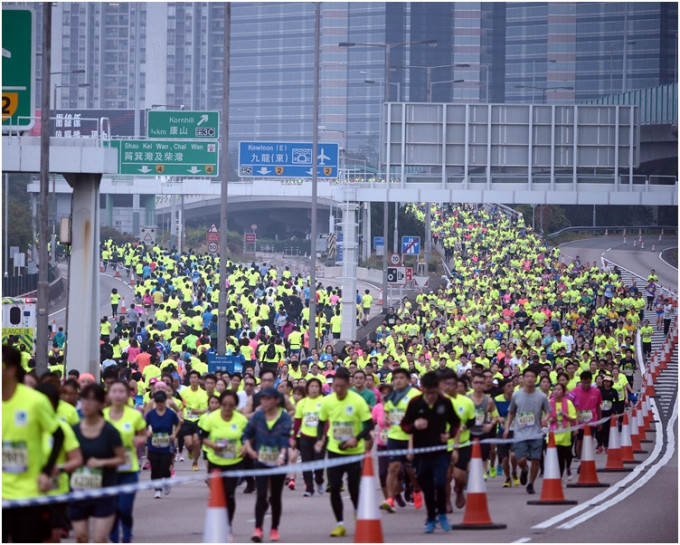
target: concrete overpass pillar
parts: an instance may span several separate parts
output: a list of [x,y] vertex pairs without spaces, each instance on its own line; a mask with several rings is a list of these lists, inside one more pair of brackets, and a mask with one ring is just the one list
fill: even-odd
[[66,370],[76,369],[82,373],[89,372],[97,379],[100,373],[99,342],[99,313],[100,301],[99,276],[99,190],[102,174],[65,174],[66,179],[73,189],[72,206],[71,248],[67,317],[66,329],[68,333],[66,360]]
[[344,202],[343,207],[343,239],[342,288],[342,307],[341,340],[346,341],[354,341],[356,337],[356,301],[357,251],[358,247],[357,240],[357,213],[359,206],[353,202]]

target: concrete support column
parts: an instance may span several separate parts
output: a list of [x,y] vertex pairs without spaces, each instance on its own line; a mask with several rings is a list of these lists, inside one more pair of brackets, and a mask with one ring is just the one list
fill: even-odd
[[358,247],[357,240],[357,213],[359,206],[353,202],[344,202],[343,207],[343,241],[344,239],[342,283],[342,308],[341,339],[345,341],[352,341],[356,339],[356,301],[357,251]]
[[108,227],[113,227],[113,195],[107,194],[106,197],[106,208],[105,210],[106,214],[105,225],[110,226]]
[[429,263],[431,255],[432,247],[431,219],[431,203],[426,203],[425,222],[425,247],[424,245],[425,253],[425,273],[428,274],[429,272]]
[[65,174],[66,179],[73,189],[72,206],[72,237],[68,300],[67,327],[68,335],[66,362],[66,368],[92,373],[95,377],[99,378],[99,320],[100,294],[98,272],[100,258],[99,245],[99,193],[101,174]]

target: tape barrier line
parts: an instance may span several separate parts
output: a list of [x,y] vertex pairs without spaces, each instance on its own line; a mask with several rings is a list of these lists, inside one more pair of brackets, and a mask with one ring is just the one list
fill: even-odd
[[[204,481],[210,475],[202,474],[185,477],[159,479],[131,484],[113,486],[96,489],[75,491],[59,495],[42,496],[26,499],[2,500],[2,510],[7,509],[97,498],[123,494],[135,493],[140,490],[160,489],[185,484],[191,482]],[[365,453],[338,458],[333,458],[274,467],[248,470],[226,470],[219,473],[221,477],[237,478],[284,474],[291,472],[311,471],[344,465],[361,461],[365,458]],[[450,445],[443,445],[410,449],[387,450],[374,452],[374,456],[400,456],[412,454],[416,455],[448,450],[452,448],[462,448],[472,445],[472,441]],[[480,440],[480,443],[503,444],[518,442],[518,439],[487,438]],[[552,430],[557,433],[567,433],[584,428],[586,424],[585,424]],[[548,431],[545,427],[542,433],[531,436],[521,440],[542,439]],[[598,425],[610,421],[611,416],[586,425]],[[616,415],[617,418],[624,415]]]

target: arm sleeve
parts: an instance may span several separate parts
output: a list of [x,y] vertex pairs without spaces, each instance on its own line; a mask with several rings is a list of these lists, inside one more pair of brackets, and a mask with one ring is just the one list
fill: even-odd
[[413,429],[413,423],[415,419],[415,406],[412,400],[408,405],[404,416],[400,424],[403,431],[408,434],[412,434],[414,430]]
[[375,424],[371,418],[370,418],[362,422],[363,428],[357,437],[356,436],[357,440],[367,439],[369,437],[370,433],[373,429]]
[[293,430],[293,436],[296,438],[300,430],[302,422],[302,419],[296,415],[296,418],[294,419]]
[[51,475],[54,465],[63,445],[64,441],[64,432],[59,425],[52,435],[53,439],[53,446],[47,461],[43,467],[42,472],[48,475]]

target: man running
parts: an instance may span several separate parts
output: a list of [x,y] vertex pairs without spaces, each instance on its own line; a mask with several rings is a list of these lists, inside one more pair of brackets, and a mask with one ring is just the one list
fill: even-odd
[[[543,439],[541,438],[542,428],[547,427],[552,409],[547,397],[541,392],[536,390],[536,384],[537,372],[533,366],[529,366],[523,372],[523,388],[513,394],[508,411],[507,423],[503,435],[504,440],[508,438],[510,429],[514,429],[514,437],[516,441],[512,447],[521,470],[520,475],[520,482],[522,486],[526,485],[527,494],[535,494],[533,485],[539,470],[542,451]],[[528,485],[527,482],[527,462],[530,458],[531,468]]]
[[181,427],[180,434],[184,439],[189,457],[192,461],[192,471],[198,471],[198,461],[201,449],[199,435],[198,420],[203,413],[207,412],[208,408],[208,395],[199,385],[200,373],[193,369],[189,374],[190,387],[182,390],[181,395],[185,405],[184,421]]
[[[334,392],[323,399],[320,411],[315,451],[322,452],[325,437],[329,459],[365,453],[365,442],[374,426],[369,405],[357,394],[350,391],[350,374],[346,368],[340,367],[336,371],[332,387]],[[356,462],[328,468],[327,473],[330,489],[330,501],[338,525],[330,533],[330,537],[342,537],[346,535],[343,513],[343,505],[341,493],[343,475],[347,473],[347,486],[355,511],[358,506],[358,499],[361,474],[361,462]]]

